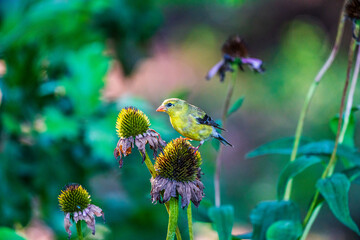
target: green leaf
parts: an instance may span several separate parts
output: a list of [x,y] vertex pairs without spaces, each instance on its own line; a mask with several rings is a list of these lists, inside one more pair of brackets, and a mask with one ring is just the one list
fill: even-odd
[[0,227],[0,240],[25,240],[25,238],[24,238],[19,235],[12,229],[5,227]]
[[239,109],[242,105],[245,97],[243,96],[241,97],[235,101],[233,105],[232,105],[228,111],[227,115],[228,117]]
[[282,171],[279,177],[277,187],[277,194],[278,200],[279,200],[283,199],[286,187],[289,180],[295,177],[295,176],[314,164],[321,163],[322,161],[321,159],[315,156],[302,156],[292,161],[294,162],[289,162]]
[[359,184],[360,184],[360,167],[356,166],[356,167],[346,169],[341,172],[342,173],[346,175],[346,177],[351,181],[349,182],[353,182]]
[[[346,130],[343,142],[343,144],[348,146],[350,147],[354,147],[355,145],[354,143],[355,127],[356,120],[354,114],[360,108],[356,107],[353,107],[351,110],[349,118],[349,122]],[[336,136],[337,132],[339,118],[339,114],[335,115],[330,121],[330,128],[331,130]]]
[[270,226],[274,223],[281,220],[286,220],[290,221],[299,222],[300,220],[300,213],[298,207],[293,202],[289,201],[265,201],[258,204],[252,211],[250,215],[250,220],[253,226],[253,233],[252,240],[266,240],[266,234]]
[[222,205],[224,206],[216,207],[211,207],[209,210],[209,216],[215,225],[217,232],[218,232],[219,240],[231,240],[232,236],[231,233],[233,225],[234,219],[234,211],[233,206],[229,205]]
[[44,111],[44,121],[46,130],[43,134],[47,134],[55,138],[63,138],[72,139],[76,137],[79,132],[79,123],[75,117],[69,116],[64,115],[62,112],[55,108],[50,107],[46,107]]
[[351,217],[348,202],[348,194],[350,186],[350,180],[343,174],[337,173],[326,179],[320,179],[316,185],[322,195],[325,199],[334,215],[336,216],[338,220],[351,229],[359,235],[360,235],[359,229]]
[[[263,145],[254,150],[246,155],[247,159],[248,158],[272,154],[277,154],[290,155],[292,151],[292,147],[289,146],[291,139],[279,139],[281,140],[274,141]],[[300,146],[298,150],[298,155],[320,155],[331,156],[334,146],[334,141],[326,140],[315,142],[309,142],[306,140],[300,142]],[[337,156],[345,158],[352,162],[354,164],[360,166],[360,154],[357,149],[353,148],[343,145],[338,145]]]
[[293,221],[283,220],[275,222],[271,225],[267,231],[266,235],[266,239],[269,240],[296,240],[302,233],[302,225],[299,220],[295,222]]
[[[294,142],[294,137],[289,137],[287,138],[279,139],[265,144],[248,153],[245,158],[251,158],[265,155],[274,154],[280,154],[289,155],[291,154]],[[305,138],[301,138],[299,146],[300,145],[301,146],[310,142],[311,141]]]

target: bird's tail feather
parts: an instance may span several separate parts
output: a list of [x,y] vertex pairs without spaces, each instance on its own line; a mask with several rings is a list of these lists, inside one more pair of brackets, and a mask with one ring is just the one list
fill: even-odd
[[214,137],[219,140],[222,144],[231,146],[232,147],[234,146],[230,143],[223,137],[218,133],[217,136]]

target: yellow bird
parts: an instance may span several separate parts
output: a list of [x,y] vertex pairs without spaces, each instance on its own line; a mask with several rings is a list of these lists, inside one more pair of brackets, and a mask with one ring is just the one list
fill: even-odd
[[174,129],[187,138],[201,142],[197,148],[198,149],[204,142],[212,137],[218,139],[222,144],[232,146],[229,142],[218,133],[215,129],[225,130],[218,124],[213,120],[201,109],[195,106],[190,104],[183,100],[176,98],[166,99],[156,110],[158,112],[165,112],[169,115],[171,123]]

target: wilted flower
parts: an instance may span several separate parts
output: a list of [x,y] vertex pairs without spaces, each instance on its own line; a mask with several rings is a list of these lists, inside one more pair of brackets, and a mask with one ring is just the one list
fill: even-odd
[[118,116],[116,124],[116,129],[117,133],[120,138],[114,151],[115,158],[120,157],[119,164],[121,168],[123,163],[122,156],[128,156],[132,152],[132,148],[136,145],[139,151],[142,153],[143,161],[145,160],[145,147],[148,142],[150,147],[150,148],[154,150],[154,157],[156,156],[157,150],[161,148],[167,144],[163,141],[159,133],[154,130],[149,128],[150,126],[150,122],[147,116],[141,111],[136,108],[132,107],[129,107],[122,109]]
[[211,68],[206,77],[209,81],[215,74],[219,74],[221,82],[225,79],[225,74],[227,71],[234,72],[233,66],[236,65],[243,71],[243,65],[247,65],[248,67],[256,72],[260,72],[261,73],[265,71],[262,61],[259,59],[254,58],[250,58],[248,55],[247,49],[243,39],[237,35],[229,37],[222,47],[223,59],[216,64],[216,65]]
[[152,201],[163,203],[169,201],[172,197],[177,198],[179,194],[182,197],[181,202],[181,207],[184,208],[192,201],[196,207],[198,206],[203,197],[204,193],[203,192],[204,186],[200,180],[201,172],[200,166],[202,161],[200,154],[185,138],[179,138],[168,143],[156,159],[155,165],[154,165],[157,175],[155,178],[151,178],[151,183],[152,187],[151,191]]
[[353,36],[358,42],[359,40],[359,36],[356,36],[355,31],[356,26],[356,22],[360,19],[360,1],[358,0],[348,0],[345,7],[345,12],[347,17],[352,21],[352,26]]
[[71,237],[71,233],[70,226],[72,225],[71,221],[74,221],[76,223],[81,220],[84,220],[87,224],[88,227],[92,230],[92,234],[95,234],[95,216],[99,217],[102,216],[105,222],[104,214],[101,208],[95,205],[91,204],[91,200],[89,194],[81,185],[73,183],[65,186],[58,197],[59,203],[61,209],[65,214],[64,223],[66,232],[69,234],[69,238]]

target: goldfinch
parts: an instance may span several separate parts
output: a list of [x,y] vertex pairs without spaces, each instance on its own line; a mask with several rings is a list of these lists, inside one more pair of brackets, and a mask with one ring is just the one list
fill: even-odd
[[183,136],[192,140],[201,141],[197,149],[201,146],[204,142],[212,137],[218,139],[222,144],[232,146],[229,142],[218,133],[215,129],[225,130],[218,124],[213,120],[201,109],[195,106],[190,104],[183,100],[176,98],[171,98],[166,100],[155,110],[158,112],[165,112],[169,115],[170,121],[174,129],[179,132]]

